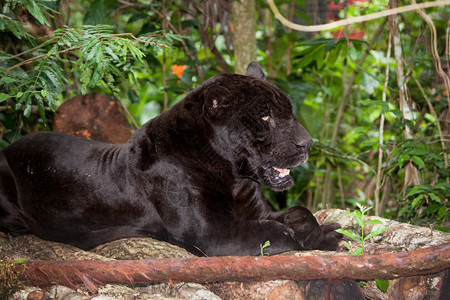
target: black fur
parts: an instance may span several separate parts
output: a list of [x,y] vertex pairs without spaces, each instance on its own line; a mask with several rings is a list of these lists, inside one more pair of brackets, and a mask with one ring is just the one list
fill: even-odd
[[264,251],[273,254],[289,250],[314,249],[335,249],[341,237],[333,231],[337,226],[321,227],[306,208],[295,207],[286,212],[271,212],[262,191],[261,183],[274,190],[284,190],[293,187],[292,176],[281,177],[273,167],[290,168],[306,161],[312,140],[307,131],[294,119],[291,101],[280,89],[264,80],[262,70],[257,63],[249,65],[248,76],[229,74],[215,76],[187,95],[185,99],[139,128],[126,144],[112,145],[56,133],[41,132],[28,135],[0,152],[0,228],[15,234],[32,233],[42,238],[74,245],[83,249],[89,249],[103,243],[126,237],[153,237],[179,245],[194,253],[202,252],[207,255],[257,255],[260,251],[260,245],[269,240],[272,245]]

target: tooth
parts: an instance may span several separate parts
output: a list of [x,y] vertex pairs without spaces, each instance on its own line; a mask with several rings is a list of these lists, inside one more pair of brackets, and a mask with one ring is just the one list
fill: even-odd
[[284,176],[289,175],[290,171],[290,169],[280,168],[274,167],[275,170],[279,172],[279,175],[277,176],[282,177],[286,177]]

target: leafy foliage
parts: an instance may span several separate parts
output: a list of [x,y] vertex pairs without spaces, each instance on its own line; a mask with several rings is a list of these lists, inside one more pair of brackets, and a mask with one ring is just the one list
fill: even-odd
[[[441,143],[449,137],[438,132],[438,121],[444,128],[448,92],[432,71],[433,59],[427,50],[429,42],[428,34],[423,28],[423,21],[408,13],[399,18],[400,25],[409,34],[401,33],[406,80],[410,93],[408,100],[412,109],[411,117],[406,118],[398,99],[399,92],[395,59],[387,60],[387,48],[390,29],[382,19],[353,26],[346,31],[323,32],[312,37],[303,37],[299,34],[287,45],[284,39],[288,34],[275,23],[271,32],[277,34],[265,40],[272,43],[272,52],[265,52],[273,64],[272,76],[277,77],[277,84],[290,93],[298,118],[315,139],[308,163],[304,165],[300,175],[294,174],[298,184],[285,194],[286,206],[294,205],[298,198],[313,209],[331,206],[354,207],[358,203],[374,207],[376,193],[380,194],[381,208],[375,213],[389,217],[398,217],[404,221],[411,221],[416,224],[435,223],[440,230],[445,230],[449,210],[448,195],[441,186],[448,188],[449,172],[445,156],[448,152]],[[374,1],[371,5],[359,2],[340,11],[341,17],[360,15],[378,11],[387,5],[387,1]],[[446,26],[441,21],[449,18],[449,7],[426,10],[433,18],[443,44]],[[376,191],[377,161],[379,146],[383,154],[381,164],[381,189]],[[269,56],[278,53],[286,53],[286,49],[290,50],[291,70],[285,57],[275,59]],[[433,188],[420,194],[405,196],[415,186]],[[386,101],[383,101],[383,88],[386,78],[385,69],[389,70],[386,93]],[[381,115],[385,118],[383,132],[380,132]],[[444,48],[438,45],[440,54],[444,55]],[[435,114],[425,99],[429,98]],[[380,134],[385,142],[379,145]],[[408,129],[413,137],[405,134]],[[423,90],[418,86],[417,81],[421,83]],[[275,51],[273,47],[282,47]],[[439,120],[441,114],[444,118]]]
[[[115,95],[120,92],[119,84],[139,69],[145,68],[145,56],[165,49],[169,49],[172,42],[179,37],[169,34],[164,37],[158,33],[147,33],[137,37],[130,33],[114,33],[115,28],[110,25],[82,25],[78,27],[65,26],[56,29],[40,44],[16,55],[4,51],[0,52],[1,58],[0,103],[6,103],[8,107],[14,111],[21,112],[26,119],[30,118],[34,105],[40,116],[40,123],[46,126],[46,110],[54,111],[68,85],[79,85],[79,92],[83,94],[95,88],[99,88]],[[23,29],[20,23],[12,18],[5,15],[0,15],[4,19],[9,21],[0,24],[0,30],[12,32],[18,39],[27,38],[31,46],[35,45],[35,39]],[[41,24],[50,25],[44,14],[55,12],[39,2],[26,0],[26,7],[33,17]],[[3,145],[14,140],[6,136]],[[26,54],[30,54],[30,58],[25,58]],[[70,79],[69,74],[75,75]]]
[[412,220],[417,224],[421,225],[424,221],[438,224],[438,229],[447,230],[449,229],[439,227],[447,216],[448,206],[448,199],[450,196],[450,183],[443,182],[435,185],[436,186],[426,185],[417,185],[408,187],[404,202],[404,205],[397,216],[405,220]]

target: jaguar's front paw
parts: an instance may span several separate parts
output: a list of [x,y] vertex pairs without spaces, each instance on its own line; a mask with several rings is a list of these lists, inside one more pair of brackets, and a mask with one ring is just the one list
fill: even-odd
[[298,242],[304,249],[318,249],[324,239],[324,235],[321,228],[316,219],[308,209],[300,206],[296,206],[289,209],[286,213],[284,219],[284,223],[288,228],[292,238]]
[[324,237],[319,246],[318,245],[318,249],[322,250],[326,250],[335,251],[339,248],[340,244],[341,239],[342,240],[343,236],[342,234],[335,231],[337,229],[341,228],[341,224],[334,222],[330,222],[320,225],[320,227],[323,233]]

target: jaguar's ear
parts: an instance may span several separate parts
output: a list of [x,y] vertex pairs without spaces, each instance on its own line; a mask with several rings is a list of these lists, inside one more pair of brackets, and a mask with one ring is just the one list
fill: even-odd
[[248,66],[245,75],[253,77],[259,79],[265,79],[265,75],[263,70],[261,66],[255,61],[252,61]]
[[208,87],[204,93],[204,105],[203,109],[206,114],[212,118],[214,118],[220,115],[225,112],[226,108],[233,102],[233,96],[227,88],[217,85],[213,85]]

